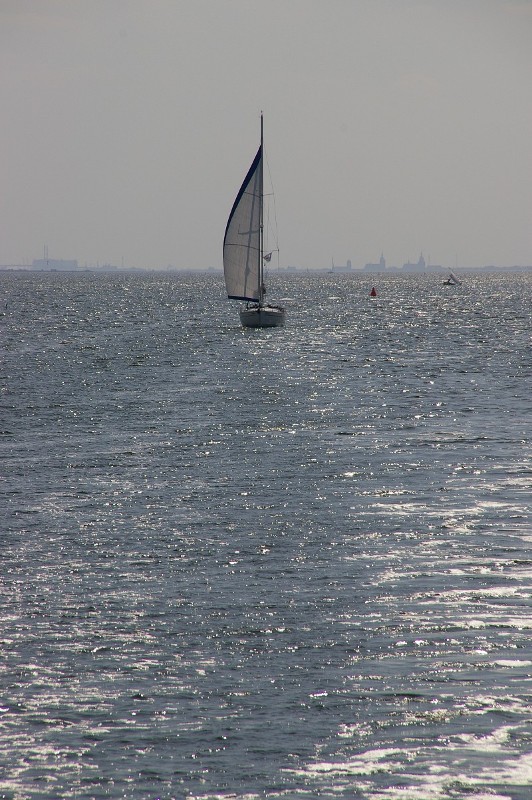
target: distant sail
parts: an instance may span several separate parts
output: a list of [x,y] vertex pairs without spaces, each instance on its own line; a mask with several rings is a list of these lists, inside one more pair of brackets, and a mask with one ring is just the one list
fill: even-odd
[[451,271],[448,278],[444,281],[444,285],[461,285],[462,282],[457,278],[455,274]]

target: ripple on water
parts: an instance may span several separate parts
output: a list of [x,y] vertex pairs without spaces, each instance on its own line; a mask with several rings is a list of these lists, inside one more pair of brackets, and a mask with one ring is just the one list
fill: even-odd
[[530,774],[530,532],[528,276],[472,276],[452,295],[430,276],[382,276],[378,303],[370,303],[364,275],[275,275],[280,295],[297,296],[283,331],[242,331],[216,275],[0,274],[13,301],[0,321],[5,348],[2,372],[0,452],[3,523],[0,557],[3,561],[0,686],[1,760],[0,790],[10,797],[74,798],[158,796],[198,798],[313,797],[528,800]]

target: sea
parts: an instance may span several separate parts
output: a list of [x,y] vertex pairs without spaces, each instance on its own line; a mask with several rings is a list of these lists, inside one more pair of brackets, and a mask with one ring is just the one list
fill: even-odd
[[445,286],[436,274],[332,274],[271,272],[269,294],[288,308],[285,328],[245,330],[239,326],[238,303],[227,301],[221,273],[5,272],[0,275],[0,795],[3,800],[281,800],[529,800],[532,796],[532,273],[464,274],[462,286]]

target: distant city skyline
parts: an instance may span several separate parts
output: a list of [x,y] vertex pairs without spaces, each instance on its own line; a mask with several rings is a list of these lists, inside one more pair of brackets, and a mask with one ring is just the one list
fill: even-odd
[[[268,271],[275,272],[314,272],[344,274],[355,273],[384,273],[391,274],[403,272],[436,273],[444,272],[448,273],[453,270],[468,271],[496,270],[497,271],[528,270],[532,271],[532,265],[483,265],[475,267],[471,267],[456,265],[443,265],[427,263],[422,253],[417,262],[406,261],[402,266],[387,265],[383,254],[378,262],[357,266],[353,266],[351,260],[347,261],[345,265],[332,262],[330,266],[280,265],[276,267],[268,267]],[[23,271],[72,271],[76,272],[89,271],[104,272],[127,271],[192,272],[222,272],[222,266],[207,266],[194,268],[183,266],[179,267],[171,265],[163,266],[146,265],[142,266],[124,265],[114,265],[109,263],[95,264],[80,264],[76,259],[64,259],[42,258],[33,260],[31,264],[8,264],[0,265],[0,271],[18,270]]]

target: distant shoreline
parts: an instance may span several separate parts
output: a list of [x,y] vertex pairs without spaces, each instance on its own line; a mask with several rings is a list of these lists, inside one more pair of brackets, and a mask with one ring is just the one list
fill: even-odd
[[[223,275],[222,268],[207,267],[203,268],[115,267],[89,267],[74,269],[51,268],[47,269],[36,269],[30,266],[18,265],[0,265],[0,273],[6,273],[10,272],[40,274],[46,273],[73,274],[81,274],[85,273],[96,274],[147,274],[151,273],[174,274],[210,274]],[[449,274],[451,268],[438,267],[421,270],[417,269],[389,268],[382,270],[366,270],[362,268],[342,269],[294,267],[281,267],[268,270],[275,274],[286,275],[328,274],[339,276],[362,276],[367,277],[413,275],[442,277]],[[462,274],[491,273],[504,274],[532,272],[532,266],[515,266],[452,267],[453,272]]]

